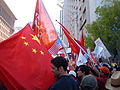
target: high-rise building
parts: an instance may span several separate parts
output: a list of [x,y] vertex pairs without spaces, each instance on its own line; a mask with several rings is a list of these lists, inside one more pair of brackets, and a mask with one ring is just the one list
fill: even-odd
[[10,9],[4,1],[5,0],[0,0],[0,41],[2,41],[6,39],[11,36],[14,31],[14,23],[16,19],[16,18]]
[[[85,30],[84,31],[87,36],[87,32],[86,34],[87,31],[85,27],[86,24],[92,24],[94,20],[95,21],[97,18],[97,16],[95,12],[97,7],[99,6],[111,4],[110,2],[106,2],[103,0],[64,0],[63,9],[63,18],[62,16],[63,23],[62,23],[70,32],[73,36],[79,40],[81,35],[81,30]],[[67,45],[67,40],[65,36],[63,36],[64,42],[66,42]]]
[[64,17],[63,22],[65,26],[71,33],[72,34],[79,40],[80,38],[81,33],[80,32],[83,28],[85,32],[86,31],[85,26],[85,24],[90,24],[94,21],[96,20],[96,14],[94,13],[96,8],[96,4],[95,0],[64,0],[64,6],[63,11],[64,11],[63,15]]
[[[60,11],[60,21],[59,21],[62,25],[63,23],[63,12],[64,0],[58,0],[58,1],[57,5],[61,8]],[[63,38],[63,34],[61,26],[60,27],[59,35],[62,40]]]

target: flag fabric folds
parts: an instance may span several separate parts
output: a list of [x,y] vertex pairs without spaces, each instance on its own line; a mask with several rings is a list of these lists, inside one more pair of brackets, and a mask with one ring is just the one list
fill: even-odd
[[8,89],[9,90],[46,90],[54,83],[55,79],[50,69],[51,69],[51,66],[50,61],[52,58],[48,51],[37,37],[35,33],[34,33],[28,23],[21,31],[20,31],[6,40],[0,43],[0,79]]
[[80,41],[82,46],[86,46],[84,44],[84,33],[82,28],[81,33]]
[[[85,52],[86,50],[85,46],[82,45],[80,41],[75,39],[73,35],[71,34],[70,33],[62,24],[58,22],[62,27],[62,29],[68,40],[70,46],[73,52],[79,55],[80,50],[82,48]],[[82,43],[84,43],[83,41]],[[80,47],[81,45],[81,48]]]
[[48,50],[50,47],[51,47],[58,38],[56,31],[52,22],[46,10],[42,1],[43,0],[37,0],[35,12],[34,17],[33,26],[32,27],[33,29],[38,35]]
[[43,0],[37,0],[35,11],[33,23],[32,28],[37,34],[37,35],[41,41],[50,52],[52,54],[51,52],[54,52],[55,53],[56,53],[57,50],[55,52],[54,51],[51,51],[51,49],[49,49],[54,47],[54,49],[58,49],[57,48],[57,46],[55,47],[54,45],[56,41],[57,39],[58,41],[58,36],[56,32],[55,28],[46,10],[42,1]]

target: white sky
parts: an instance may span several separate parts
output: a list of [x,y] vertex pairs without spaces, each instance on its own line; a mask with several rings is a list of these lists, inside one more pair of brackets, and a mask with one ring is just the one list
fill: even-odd
[[[10,8],[14,15],[16,16],[17,20],[15,22],[15,27],[19,27],[20,26],[24,27],[27,23],[31,21],[32,23],[33,19],[35,10],[36,2],[38,0],[4,0]],[[57,19],[59,22],[59,18],[60,8],[55,4],[57,4],[57,0],[42,0],[50,17],[56,29],[59,29],[59,25],[58,24],[55,20]]]

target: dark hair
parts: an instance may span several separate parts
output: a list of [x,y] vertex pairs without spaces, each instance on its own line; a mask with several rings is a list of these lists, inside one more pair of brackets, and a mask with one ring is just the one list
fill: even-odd
[[87,75],[90,74],[91,68],[89,66],[85,65],[81,65],[77,67],[76,66],[76,70],[77,72],[80,67],[80,70],[83,74],[84,72],[86,76]]
[[99,58],[99,61],[100,63],[103,62],[102,58]]
[[55,58],[51,60],[52,65],[53,63],[58,69],[61,65],[63,67],[66,72],[67,70],[68,62],[64,57],[59,56],[55,57]]

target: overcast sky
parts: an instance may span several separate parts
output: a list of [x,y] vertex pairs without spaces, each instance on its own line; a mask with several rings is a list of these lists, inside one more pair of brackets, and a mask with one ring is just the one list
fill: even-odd
[[[17,19],[15,23],[15,27],[19,27],[20,26],[24,27],[28,22],[33,21],[34,14],[36,3],[37,0],[4,0],[10,8],[14,15],[15,15]],[[55,20],[57,20],[55,19],[59,20],[59,14],[60,10],[59,12],[60,8],[55,4],[57,4],[57,0],[43,0],[43,2],[50,17],[53,23],[57,30],[59,27],[59,26],[56,22]]]

